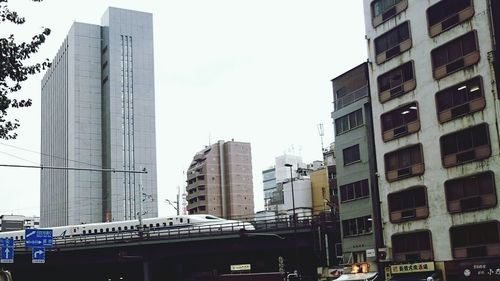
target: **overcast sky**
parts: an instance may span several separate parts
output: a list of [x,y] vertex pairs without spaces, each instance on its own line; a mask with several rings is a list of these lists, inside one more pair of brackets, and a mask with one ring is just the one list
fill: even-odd
[[[19,29],[5,22],[0,25],[0,37],[14,32],[19,39],[28,40],[43,27],[50,27],[53,32],[34,59],[53,58],[74,21],[99,24],[101,17],[108,6],[131,9],[153,13],[155,57],[156,122],[159,215],[175,214],[175,210],[163,200],[175,200],[177,186],[185,187],[185,178],[183,172],[187,169],[195,153],[218,140],[250,141],[252,149],[253,179],[256,211],[263,210],[262,171],[273,165],[275,157],[285,153],[301,155],[305,162],[322,159],[320,138],[316,124],[324,124],[324,147],[334,141],[331,115],[333,98],[330,80],[366,60],[366,50],[362,1],[358,0],[251,0],[84,0],[45,0],[39,4],[26,0],[8,0],[9,7],[24,15],[28,21]],[[19,118],[22,125],[16,141],[0,141],[0,163],[31,165],[40,163],[40,83],[43,73],[32,77],[22,85],[22,95],[33,99],[34,105],[28,109],[12,111],[9,116]],[[0,167],[0,214],[39,215],[39,170]]]

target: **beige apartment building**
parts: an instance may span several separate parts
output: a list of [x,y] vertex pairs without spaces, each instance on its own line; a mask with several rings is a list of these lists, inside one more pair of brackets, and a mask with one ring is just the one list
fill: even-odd
[[363,0],[369,57],[369,72],[380,195],[384,243],[388,254],[380,257],[386,280],[401,280],[410,276],[458,281],[465,280],[500,280],[500,209],[498,202],[500,191],[500,161],[499,132],[500,104],[497,41],[500,30],[500,0]]
[[187,171],[187,195],[186,199],[188,202],[187,209],[189,214],[209,214],[225,218],[247,218],[253,216],[254,212],[251,149],[250,143],[231,141],[226,142],[222,141],[206,147],[195,155]]

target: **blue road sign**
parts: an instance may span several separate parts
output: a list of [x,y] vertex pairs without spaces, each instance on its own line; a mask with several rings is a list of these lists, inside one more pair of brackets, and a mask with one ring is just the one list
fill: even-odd
[[32,263],[45,263],[45,248],[39,247],[36,247],[32,248]]
[[1,257],[0,262],[3,263],[13,263],[14,261],[14,248],[12,247],[2,247],[1,250]]
[[52,247],[53,245],[53,231],[50,229],[26,229],[25,232],[25,243],[26,247]]
[[9,247],[13,247],[14,243],[14,240],[9,238],[0,238],[0,247],[4,248]]

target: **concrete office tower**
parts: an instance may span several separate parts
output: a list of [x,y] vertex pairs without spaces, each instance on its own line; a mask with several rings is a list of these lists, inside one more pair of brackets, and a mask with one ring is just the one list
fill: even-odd
[[[157,217],[156,153],[155,136],[154,72],[152,14],[115,8],[109,8],[103,16],[101,25],[74,23],[42,81],[41,130],[41,165],[47,166],[127,170],[148,170],[142,179],[145,194],[149,197],[144,202],[145,217]],[[41,226],[52,226],[133,219],[138,216],[140,196],[140,178],[139,174],[91,171],[57,170],[43,169],[41,173]]]
[[351,273],[363,273],[367,274],[364,279],[369,279],[375,276],[377,269],[376,254],[371,254],[376,248],[377,214],[374,210],[372,202],[377,202],[377,182],[375,178],[376,171],[373,138],[373,132],[368,75],[368,64],[364,63],[332,79],[334,99],[334,110],[331,115],[335,128],[335,141],[334,152],[336,159],[337,184],[340,195],[340,205],[339,210],[342,229],[343,264],[352,266]]
[[[387,266],[401,263],[430,262],[425,266],[441,268],[448,280],[498,280],[499,274],[496,270],[500,264],[500,208],[498,202],[500,187],[499,109],[500,105],[498,43],[500,28],[500,0],[448,0],[410,1],[364,0],[364,10],[370,65],[370,83],[380,187],[380,195],[386,247],[391,250],[387,256]],[[391,274],[414,274],[413,269],[394,267]]]
[[209,214],[225,218],[247,218],[253,216],[254,212],[253,195],[252,165],[251,160],[251,148],[250,143],[230,141],[226,142],[222,141],[207,147],[195,155],[187,172],[187,185],[186,190],[188,194],[186,198],[189,202],[187,207],[189,214]]

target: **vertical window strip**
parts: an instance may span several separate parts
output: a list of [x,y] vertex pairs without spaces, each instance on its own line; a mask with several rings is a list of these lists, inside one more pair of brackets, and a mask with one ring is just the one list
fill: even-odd
[[[126,71],[126,62],[125,36],[121,35],[121,89],[122,109],[121,107],[122,115],[122,140],[123,144],[122,147],[123,159],[122,166],[125,171],[127,169],[126,156],[126,144],[127,146],[126,139],[126,95],[125,91]],[[123,178],[124,192],[124,219],[127,219],[127,203],[128,199],[127,186],[127,174],[124,174]]]

